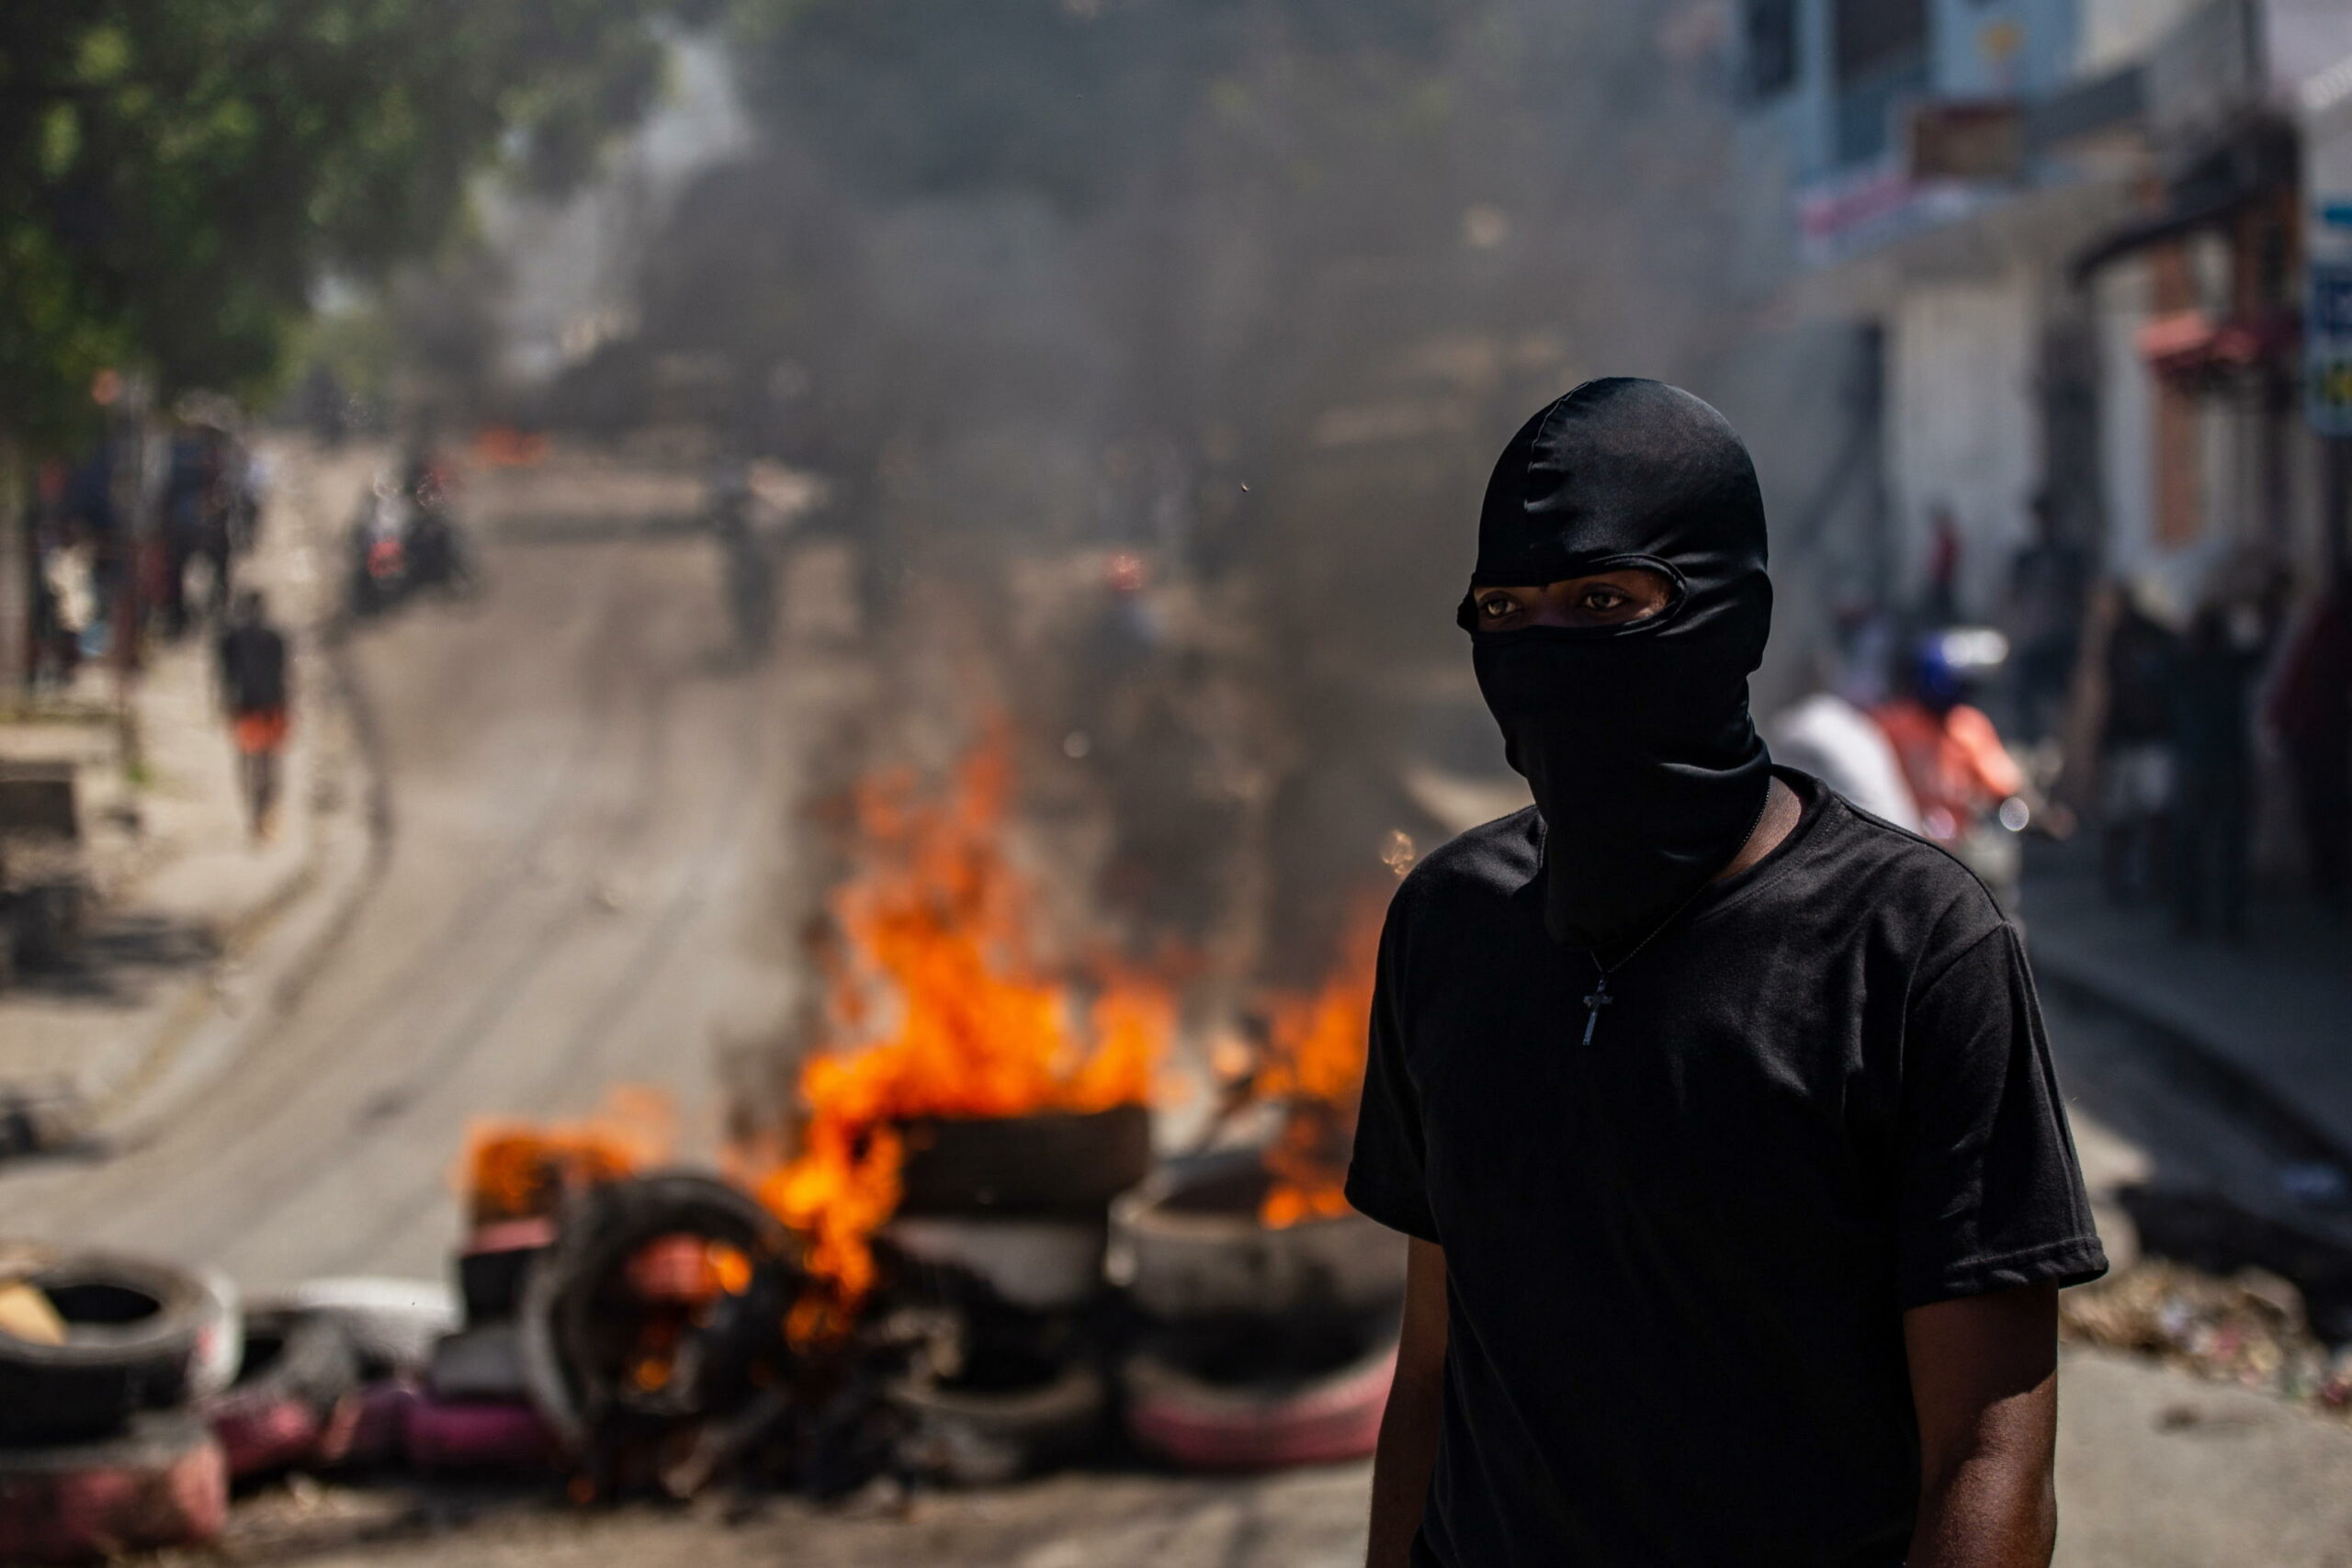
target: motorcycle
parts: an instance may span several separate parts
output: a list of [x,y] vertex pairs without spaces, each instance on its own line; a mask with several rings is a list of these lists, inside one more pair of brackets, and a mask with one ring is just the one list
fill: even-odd
[[414,591],[436,587],[453,593],[469,593],[477,582],[463,536],[443,501],[423,502],[404,487],[382,480],[370,491],[352,526],[348,600],[353,613],[365,615],[386,610]]
[[408,536],[413,506],[395,487],[379,483],[364,502],[350,529],[350,570],[346,597],[353,614],[364,615],[379,613],[395,604],[407,591],[411,579]]

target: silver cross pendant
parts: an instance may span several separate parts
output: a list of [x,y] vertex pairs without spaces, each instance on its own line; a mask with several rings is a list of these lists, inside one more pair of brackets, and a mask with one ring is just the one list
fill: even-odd
[[1588,1009],[1588,1021],[1582,1035],[1582,1045],[1589,1046],[1593,1040],[1600,1008],[1611,1003],[1614,998],[1608,994],[1607,977],[1604,974],[1599,980],[1595,991],[1582,998]]

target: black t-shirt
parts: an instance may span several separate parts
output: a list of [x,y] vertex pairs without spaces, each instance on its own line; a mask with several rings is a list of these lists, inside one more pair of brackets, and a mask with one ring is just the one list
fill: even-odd
[[229,708],[239,715],[284,708],[288,699],[287,650],[283,635],[266,625],[247,625],[232,627],[219,640],[219,665]]
[[2084,1281],[2104,1271],[2019,939],[1979,882],[1939,849],[1856,810],[1806,775],[1779,769],[1804,807],[1790,836],[1758,865],[1713,886],[1614,975],[1589,1045],[1583,1043],[1593,960],[1544,932],[1540,818],[1532,808],[1466,833],[1429,856],[1399,887],[1383,935],[1365,1090],[1347,1195],[1368,1216],[1445,1248],[1451,1308],[1442,1444],[1414,1562],[1448,1568],[1891,1566],[1903,1561],[1917,1506],[1918,1447],[1900,1322],[1905,1308],[2039,1280]]

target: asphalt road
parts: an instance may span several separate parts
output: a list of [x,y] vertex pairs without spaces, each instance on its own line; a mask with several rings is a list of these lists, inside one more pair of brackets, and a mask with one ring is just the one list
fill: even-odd
[[458,1228],[453,1171],[470,1123],[485,1115],[558,1116],[590,1110],[612,1083],[657,1085],[675,1097],[684,1152],[707,1151],[718,1126],[715,1048],[776,1027],[791,985],[775,916],[795,876],[791,820],[807,736],[844,677],[819,655],[775,659],[750,668],[730,657],[715,552],[703,539],[622,536],[489,548],[486,593],[476,603],[415,602],[356,633],[357,671],[377,718],[394,822],[388,860],[358,918],[288,1015],[146,1142],[97,1164],[46,1163],[0,1181],[0,1227],[130,1247],[220,1267],[250,1287],[345,1271],[440,1276]]

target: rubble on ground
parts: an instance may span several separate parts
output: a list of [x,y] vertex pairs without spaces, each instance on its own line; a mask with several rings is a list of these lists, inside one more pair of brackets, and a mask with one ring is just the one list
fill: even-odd
[[2067,1343],[2092,1345],[2148,1355],[2175,1369],[2266,1393],[2313,1408],[2352,1417],[2352,1348],[2332,1352],[2310,1328],[2301,1295],[2292,1283],[2268,1272],[2249,1268],[2225,1279],[2164,1259],[2149,1259],[2109,1279],[2065,1292],[2060,1296],[2062,1337]]

